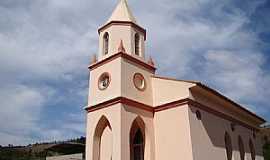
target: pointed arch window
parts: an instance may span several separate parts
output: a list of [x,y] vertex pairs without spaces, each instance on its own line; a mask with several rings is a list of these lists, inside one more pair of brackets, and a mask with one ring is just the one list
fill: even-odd
[[226,150],[227,160],[232,160],[232,143],[230,135],[226,132],[225,135],[225,140],[224,138],[225,142],[225,146]]
[[136,33],[135,36],[135,54],[139,56],[140,54],[140,37],[138,33]]
[[137,117],[134,121],[131,128],[130,133],[130,160],[144,160],[144,154],[145,142],[144,125],[145,127],[143,120],[139,117]]
[[109,50],[109,36],[108,32],[106,32],[103,37],[103,51],[104,55],[107,55]]
[[143,160],[144,158],[144,142],[142,132],[141,133],[140,129],[138,129],[133,140],[133,146],[132,144],[133,148],[132,147],[133,151],[133,160]]
[[238,136],[238,144],[239,148],[240,158],[241,160],[245,160],[245,150],[243,141],[241,137],[242,136]]
[[249,145],[251,157],[252,160],[255,160],[255,150],[252,140],[250,139],[249,141]]

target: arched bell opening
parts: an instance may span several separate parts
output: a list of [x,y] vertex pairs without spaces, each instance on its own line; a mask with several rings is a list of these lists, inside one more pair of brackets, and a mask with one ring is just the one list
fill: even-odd
[[140,37],[138,33],[136,33],[134,38],[135,44],[135,55],[140,56]]
[[107,31],[103,36],[103,54],[106,55],[108,54],[109,50],[109,35]]

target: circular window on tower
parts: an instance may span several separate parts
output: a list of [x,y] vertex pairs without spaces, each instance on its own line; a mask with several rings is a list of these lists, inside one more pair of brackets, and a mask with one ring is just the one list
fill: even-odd
[[100,90],[104,90],[109,86],[111,79],[109,73],[106,72],[102,74],[99,78],[98,83],[98,87]]
[[143,91],[144,91],[146,87],[146,83],[144,78],[142,74],[138,73],[135,73],[133,79],[134,85],[138,90]]

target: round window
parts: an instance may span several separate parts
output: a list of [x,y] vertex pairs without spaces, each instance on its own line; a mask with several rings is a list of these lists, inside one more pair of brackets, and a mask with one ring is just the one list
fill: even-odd
[[146,86],[146,83],[144,78],[142,74],[138,73],[134,74],[134,76],[133,81],[136,88],[141,91],[145,90]]
[[101,90],[104,90],[109,86],[110,82],[110,75],[106,72],[107,73],[103,73],[99,78],[98,84],[98,88]]

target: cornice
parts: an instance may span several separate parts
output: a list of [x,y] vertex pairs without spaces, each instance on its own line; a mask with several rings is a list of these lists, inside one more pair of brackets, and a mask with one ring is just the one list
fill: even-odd
[[217,96],[218,97],[219,97],[227,102],[228,102],[233,106],[234,106],[243,112],[249,114],[247,115],[251,115],[251,116],[256,118],[263,123],[267,122],[266,121],[266,120],[260,117],[254,113],[248,110],[242,106],[237,103],[233,101],[227,97],[221,94],[215,90],[201,83],[197,83],[197,85],[193,87],[191,87],[191,91],[193,88],[200,87],[205,90]]
[[118,58],[121,57],[128,60],[141,66],[148,70],[152,73],[155,73],[156,69],[155,67],[144,62],[126,53],[120,52],[118,53],[117,53],[96,63],[89,66],[90,71],[97,68]]
[[215,110],[208,106],[204,105],[189,98],[181,99],[170,103],[164,104],[157,106],[154,107],[146,104],[135,101],[128,98],[122,97],[118,97],[111,100],[107,101],[91,106],[89,106],[85,109],[88,113],[91,112],[112,106],[112,105],[120,103],[132,107],[144,110],[150,112],[152,112],[153,116],[156,112],[159,112],[178,107],[182,107],[186,105],[188,106],[186,107],[195,107],[200,109],[208,113],[216,116],[234,123],[242,126],[248,129],[249,129],[257,131],[260,129],[255,127],[226,114],[219,111]]
[[152,106],[135,101],[124,97],[116,97],[116,98],[100,103],[92,106],[88,106],[88,107],[84,109],[88,112],[94,112],[94,111],[102,109],[119,103],[124,104],[129,106],[138,108],[144,110],[152,112],[154,112],[154,108]]
[[112,21],[108,23],[98,29],[98,34],[100,34],[100,32],[101,32],[105,29],[113,25],[122,25],[131,26],[135,28],[144,34],[144,40],[146,40],[146,30],[138,25],[132,22],[128,21]]

